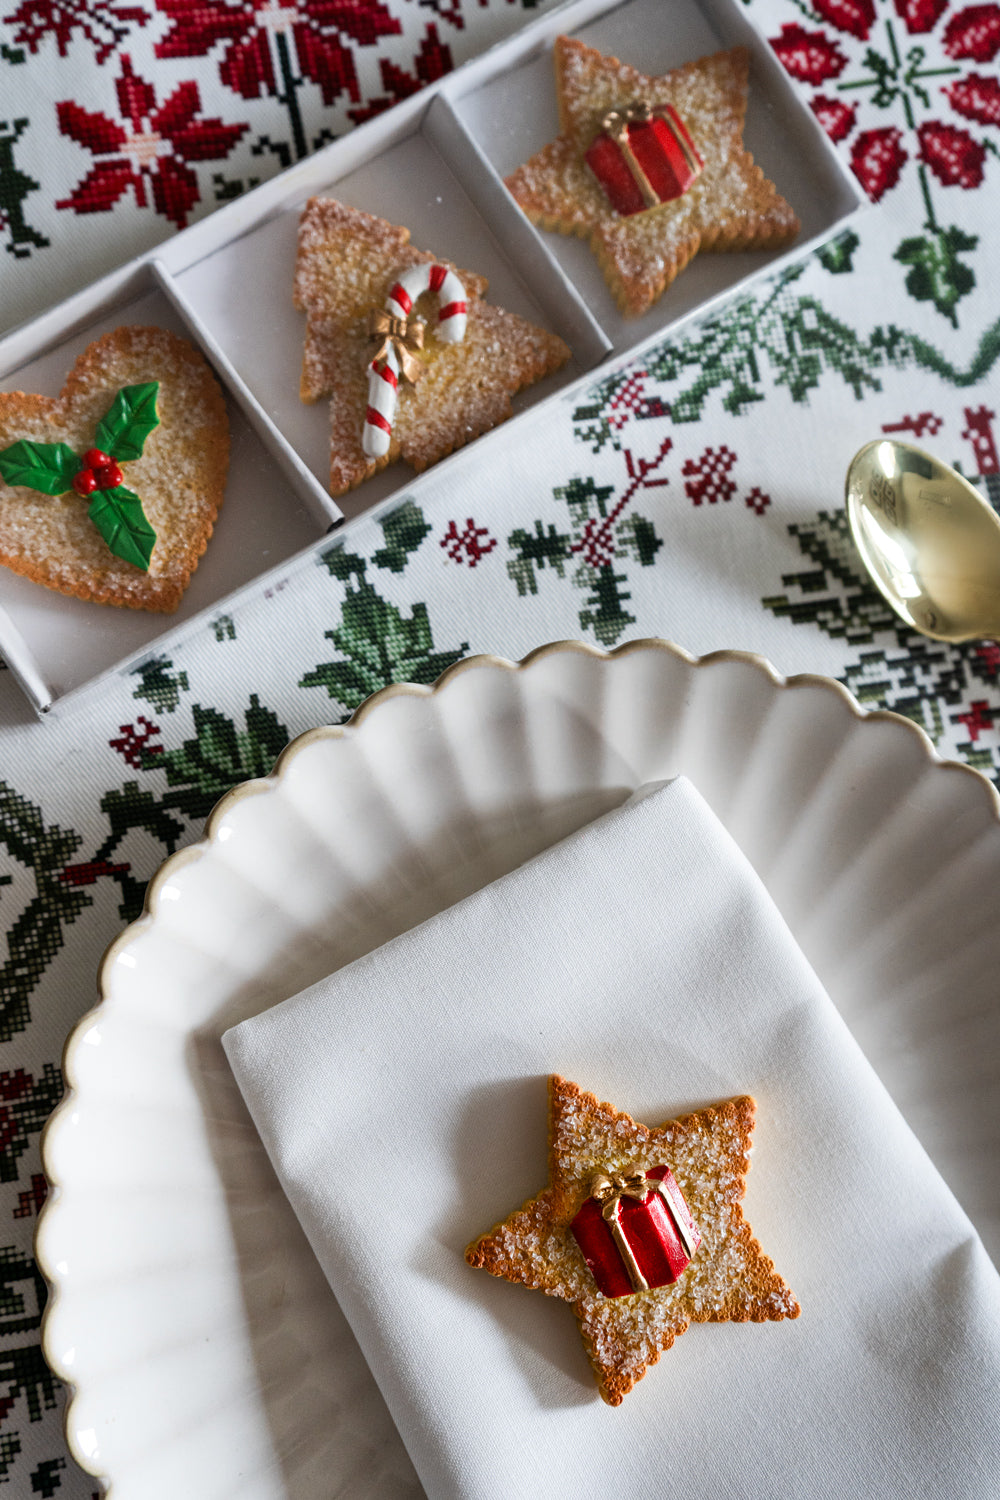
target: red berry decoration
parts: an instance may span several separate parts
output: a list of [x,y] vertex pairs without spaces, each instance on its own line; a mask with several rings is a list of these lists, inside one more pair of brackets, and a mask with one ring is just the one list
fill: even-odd
[[89,448],[84,456],[83,461],[86,466],[96,471],[106,468],[112,461],[109,455],[102,450],[95,448]]
[[867,39],[875,17],[874,0],[815,0],[816,9],[821,16],[839,30],[849,33],[859,39]]
[[73,477],[72,486],[77,494],[84,498],[92,494],[98,485],[97,475],[90,467],[84,467]]
[[97,485],[102,490],[114,488],[122,484],[124,478],[122,469],[116,461],[109,459],[106,465],[101,468],[97,475]]

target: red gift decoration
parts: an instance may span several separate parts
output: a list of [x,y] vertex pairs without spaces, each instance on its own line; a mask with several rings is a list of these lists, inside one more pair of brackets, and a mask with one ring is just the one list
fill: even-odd
[[590,1184],[590,1195],[569,1226],[604,1297],[620,1297],[676,1282],[686,1269],[701,1243],[701,1236],[671,1170],[665,1165],[626,1174],[595,1173]]
[[602,121],[600,131],[583,157],[617,213],[623,216],[629,216],[681,197],[699,176],[704,165],[680,116],[670,104],[657,105],[654,109],[643,101],[609,112]]

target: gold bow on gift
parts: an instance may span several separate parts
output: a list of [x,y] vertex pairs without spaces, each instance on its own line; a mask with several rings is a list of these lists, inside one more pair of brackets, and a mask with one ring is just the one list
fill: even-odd
[[414,385],[425,372],[426,368],[422,361],[416,357],[416,352],[423,349],[424,323],[419,319],[399,319],[383,310],[369,314],[368,337],[378,339],[379,344],[369,363],[386,359],[391,348],[395,355],[401,377]]

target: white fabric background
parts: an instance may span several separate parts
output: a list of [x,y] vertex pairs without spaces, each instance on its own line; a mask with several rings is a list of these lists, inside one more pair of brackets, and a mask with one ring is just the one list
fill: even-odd
[[[284,1004],[229,1031],[225,1046],[270,1154],[379,1383],[430,1496],[534,1496],[554,1490],[578,1496],[985,1496],[1000,1487],[1000,1426],[994,1396],[1000,1374],[1000,1283],[973,1230],[865,1061],[740,852],[688,784],[680,781],[607,817],[498,883]],[[759,1101],[754,1157],[745,1208],[757,1236],[803,1304],[795,1323],[693,1326],[617,1410],[598,1398],[569,1307],[467,1268],[463,1246],[546,1183],[546,1075],[556,1070],[648,1123],[746,1091]]]

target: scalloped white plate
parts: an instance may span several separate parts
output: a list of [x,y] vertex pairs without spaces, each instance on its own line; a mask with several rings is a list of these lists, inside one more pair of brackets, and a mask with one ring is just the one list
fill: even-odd
[[995,1255],[1000,1251],[998,1077],[1000,1073],[1000,922],[1000,803],[984,777],[938,759],[920,730],[891,714],[865,714],[837,684],[818,678],[781,679],[760,659],[728,652],[697,660],[664,642],[639,642],[610,655],[570,643],[541,650],[518,667],[487,657],[460,662],[434,688],[392,687],[372,698],[347,726],[307,732],[285,751],[272,777],[236,788],[211,815],[204,841],[168,860],[150,886],[146,913],[111,946],[101,971],[102,1002],[70,1036],[65,1062],[70,1092],[44,1134],[44,1164],[54,1187],[38,1228],[38,1257],[53,1289],[43,1331],[49,1363],[76,1389],[66,1417],[71,1450],[86,1469],[113,1482],[114,1500],[224,1500],[418,1495],[419,1486],[363,1360],[276,1182],[228,1071],[220,1033],[479,887],[625,798],[636,786],[684,772],[698,787],[759,871],[818,974]]

